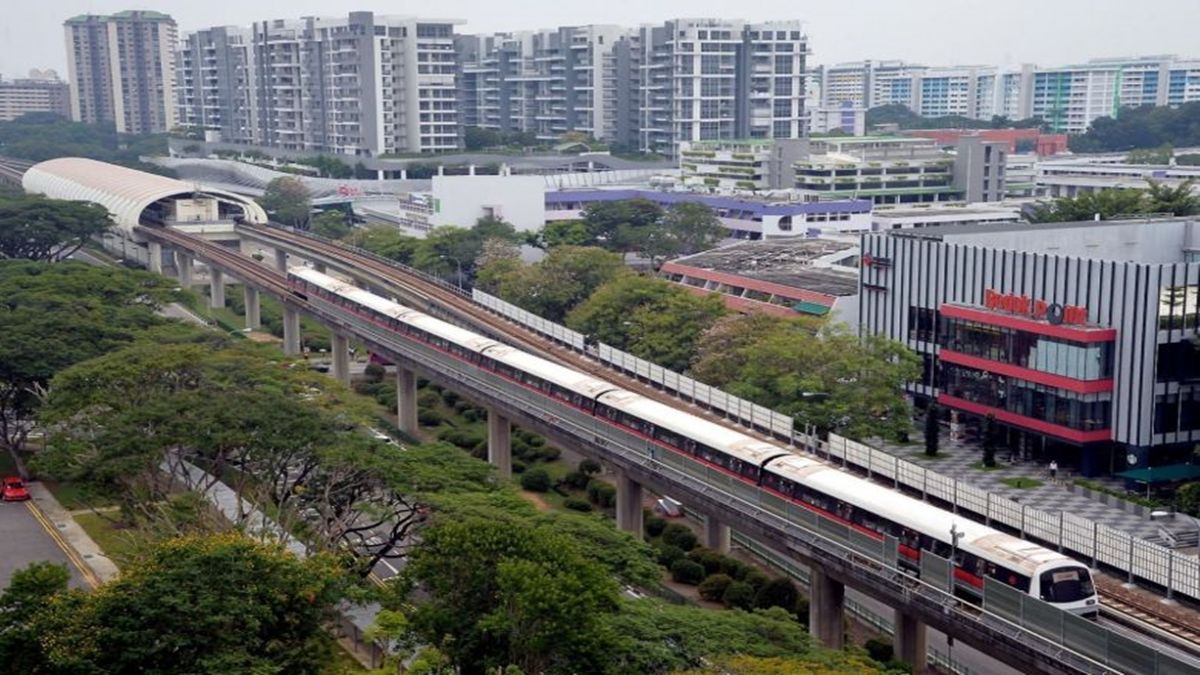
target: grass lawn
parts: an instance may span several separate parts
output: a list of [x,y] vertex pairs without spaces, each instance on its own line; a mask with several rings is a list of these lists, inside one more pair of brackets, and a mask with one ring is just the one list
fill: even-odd
[[1010,487],[1018,489],[1034,488],[1043,485],[1042,481],[1036,479],[1025,477],[1004,478],[1000,481]]
[[119,565],[132,557],[138,546],[139,531],[133,528],[125,529],[116,528],[114,523],[99,514],[91,513],[73,515],[73,518],[87,533],[113,562]]
[[73,511],[90,508],[101,508],[113,505],[112,500],[96,494],[87,487],[72,483],[65,483],[46,479],[43,483],[65,509]]

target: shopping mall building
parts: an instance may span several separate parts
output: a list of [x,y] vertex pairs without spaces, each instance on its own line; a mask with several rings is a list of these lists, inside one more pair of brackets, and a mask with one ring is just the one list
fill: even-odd
[[1178,219],[1030,224],[1004,223],[933,227],[863,235],[860,310],[861,330],[897,338],[924,357],[923,379],[910,387],[920,404],[935,397],[944,413],[976,429],[991,414],[1005,433],[1008,446],[1042,462],[1052,459],[1077,467],[1086,476],[1185,462],[1200,440],[1200,219]]

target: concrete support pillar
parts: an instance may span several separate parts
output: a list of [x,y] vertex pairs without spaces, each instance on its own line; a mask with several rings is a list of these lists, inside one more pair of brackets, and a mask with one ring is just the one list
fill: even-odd
[[291,355],[297,355],[301,353],[302,342],[301,338],[300,317],[298,311],[285,305],[283,312],[283,324],[284,331],[283,348],[285,353]]
[[163,270],[162,265],[162,247],[161,243],[153,241],[148,241],[148,270],[161,275]]
[[642,508],[643,496],[643,487],[624,472],[617,471],[617,491],[616,518],[618,528],[631,534],[640,540],[643,535],[643,512]]
[[928,672],[927,659],[927,634],[926,625],[911,615],[897,610],[894,619],[894,653],[896,658],[910,665],[914,675],[921,675]]
[[261,328],[261,308],[259,290],[248,285],[244,285],[244,300],[246,327],[251,330],[255,330]]
[[845,589],[843,583],[831,578],[818,568],[812,567],[810,574],[809,632],[826,648],[841,650],[845,643],[844,598]]
[[397,366],[396,378],[398,427],[403,432],[415,436],[418,430],[417,377],[413,371]]
[[471,176],[475,176],[476,174],[476,168],[474,164],[470,164],[469,166],[468,164],[468,175]]
[[193,284],[194,272],[193,267],[194,263],[191,256],[181,251],[175,251],[175,260],[179,284],[185,290],[190,288]]
[[704,545],[709,548],[724,554],[728,554],[730,550],[731,540],[731,531],[729,526],[721,522],[712,515],[706,516],[705,527],[705,540]]
[[377,180],[381,181],[386,179],[386,174],[385,170],[381,169],[377,170]]
[[288,256],[287,252],[281,249],[275,249],[275,266],[277,271],[281,274],[286,274],[288,265]]
[[511,445],[511,426],[509,420],[494,410],[488,409],[488,462],[497,467],[499,476],[505,479],[510,478],[512,474]]
[[399,179],[402,180],[407,180],[407,170],[405,169],[401,169],[399,173]]
[[210,307],[216,309],[225,307],[225,293],[224,276],[223,271],[211,266],[209,267],[210,285]]
[[332,374],[335,379],[344,384],[349,385],[350,381],[349,358],[349,340],[347,336],[334,332],[331,340],[332,362]]

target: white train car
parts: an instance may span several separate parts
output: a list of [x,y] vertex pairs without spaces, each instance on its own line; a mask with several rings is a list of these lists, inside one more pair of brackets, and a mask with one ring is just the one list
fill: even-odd
[[[311,269],[298,267],[290,269],[289,282],[295,292],[355,313],[388,328],[494,372],[534,392],[567,403],[645,440],[652,456],[746,498],[761,499],[764,493],[790,502],[879,540],[889,534],[899,541],[900,557],[911,569],[918,570],[921,551],[931,551],[944,558],[954,557],[956,586],[978,596],[988,576],[1071,612],[1094,615],[1100,607],[1088,568],[1066,556],[959,516],[769,443],[621,389],[611,383],[549,361],[379,297]],[[950,545],[951,529],[962,534],[956,546]]]

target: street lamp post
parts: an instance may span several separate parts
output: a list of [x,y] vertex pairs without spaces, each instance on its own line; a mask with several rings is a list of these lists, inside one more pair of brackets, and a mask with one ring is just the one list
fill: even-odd
[[955,587],[955,563],[958,541],[965,533],[958,530],[956,522],[953,522],[950,530],[951,538],[950,571],[949,578],[949,591],[953,596]]

